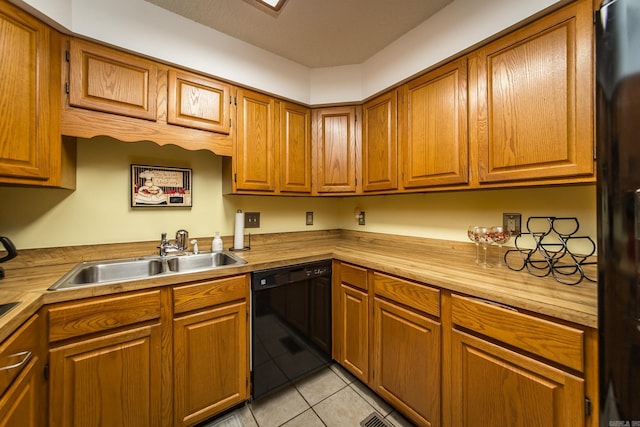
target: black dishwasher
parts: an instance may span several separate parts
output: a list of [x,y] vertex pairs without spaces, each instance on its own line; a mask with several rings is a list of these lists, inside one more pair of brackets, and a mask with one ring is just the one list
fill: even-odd
[[251,359],[252,399],[257,399],[296,381],[331,364],[331,260],[320,261],[252,272],[251,286]]

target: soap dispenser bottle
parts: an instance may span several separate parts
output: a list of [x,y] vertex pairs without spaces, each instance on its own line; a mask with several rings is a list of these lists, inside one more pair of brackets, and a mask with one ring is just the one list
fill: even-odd
[[215,252],[221,252],[223,249],[223,243],[221,238],[218,231],[217,233],[216,231],[214,238],[212,242],[212,251]]

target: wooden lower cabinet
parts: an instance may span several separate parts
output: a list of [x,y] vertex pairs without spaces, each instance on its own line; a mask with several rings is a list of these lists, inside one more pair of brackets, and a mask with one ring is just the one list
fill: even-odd
[[593,331],[577,325],[562,323],[480,299],[451,295],[451,393],[450,402],[451,425],[461,427],[478,425],[539,427],[593,426],[597,424],[596,408],[586,407],[587,398],[597,406],[597,367]]
[[181,426],[194,425],[248,399],[249,395],[248,274],[181,284],[174,286],[59,303],[44,308],[48,322],[49,352],[49,426]]
[[373,376],[373,388],[381,396],[395,406],[403,409],[403,413],[417,425],[426,426],[440,426],[441,324],[418,313],[376,297],[374,301]]
[[0,427],[20,426],[25,427],[38,427],[46,424],[45,417],[46,409],[43,367],[44,352],[43,342],[40,338],[40,333],[44,326],[42,322],[42,316],[36,314],[0,345]]
[[333,358],[416,426],[466,427],[477,426],[506,427],[555,427],[572,426],[595,427],[597,423],[597,331],[583,326],[550,318],[477,298],[457,294],[425,284],[335,260],[333,265],[334,343]]
[[19,426],[24,427],[37,427],[42,425],[43,403],[39,391],[42,380],[42,371],[36,368],[39,364],[35,360],[31,360],[26,366],[19,376],[16,379],[12,387],[4,394],[0,400],[0,426],[3,427]]
[[340,284],[340,296],[341,304],[340,309],[342,321],[340,326],[341,330],[341,359],[339,360],[343,365],[346,368],[361,381],[368,383],[369,377],[369,301],[367,293],[344,284]]
[[584,380],[554,367],[469,334],[453,330],[452,341],[452,426],[475,426],[510,427],[515,426],[526,427],[581,426],[585,425],[584,395],[585,391]]
[[242,301],[200,311],[176,318],[174,322],[174,386],[175,426],[189,426],[206,419],[223,410],[248,399],[247,303]]
[[334,266],[334,314],[334,357],[341,365],[392,405],[415,424],[422,426],[441,426],[441,325],[437,319],[440,312],[440,295],[438,290],[415,282],[406,281],[357,266],[335,261]]
[[50,350],[50,401],[49,426],[123,426],[127,425],[152,426],[161,425],[161,341],[160,324],[156,323],[74,342]]

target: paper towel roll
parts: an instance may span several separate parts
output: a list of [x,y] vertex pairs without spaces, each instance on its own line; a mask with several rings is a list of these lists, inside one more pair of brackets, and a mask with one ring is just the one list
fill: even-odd
[[240,210],[238,210],[235,217],[235,222],[234,245],[234,249],[239,250],[244,249],[244,213]]

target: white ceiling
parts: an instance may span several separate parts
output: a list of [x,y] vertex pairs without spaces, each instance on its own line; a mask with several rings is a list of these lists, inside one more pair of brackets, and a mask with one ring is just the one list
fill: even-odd
[[308,67],[313,68],[360,64],[409,31],[426,20],[453,0],[288,0],[278,15],[252,5],[252,0],[145,0],[151,3],[204,25]]

